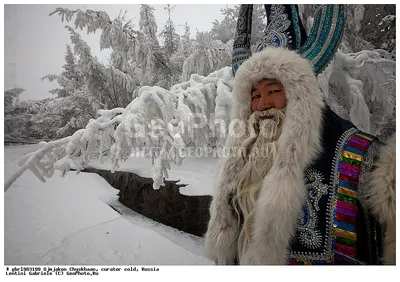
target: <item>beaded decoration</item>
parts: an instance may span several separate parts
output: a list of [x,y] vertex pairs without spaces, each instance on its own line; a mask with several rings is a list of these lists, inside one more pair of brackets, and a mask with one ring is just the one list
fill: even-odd
[[[296,9],[296,5],[289,5],[274,4],[270,5],[265,5],[267,11],[270,6],[270,14],[267,18],[267,24],[264,35],[256,45],[255,51],[259,52],[268,47],[281,47],[290,49],[295,51],[305,58],[310,61],[314,68],[316,74],[321,73],[333,58],[338,47],[343,34],[345,18],[344,5],[325,5],[316,5],[313,25],[308,36],[305,32],[303,25]],[[245,61],[252,55],[250,49],[251,31],[253,11],[253,5],[242,4],[240,8],[233,47],[232,58],[232,70],[234,75],[241,64]]]
[[[321,253],[307,253],[293,252],[289,257],[288,264],[297,265],[326,264],[357,264],[357,232],[356,228],[357,218],[357,209],[358,187],[361,169],[365,153],[375,137],[353,128],[344,133],[338,143],[335,154],[334,164],[331,178],[331,188],[329,194],[327,217],[328,223],[326,233],[330,234],[324,243],[324,251]],[[300,226],[305,224],[300,219]],[[300,215],[304,217],[304,210]],[[305,241],[300,237],[300,242]]]
[[269,21],[269,23],[266,28],[265,34],[261,39],[257,46],[255,51],[258,52],[262,51],[265,47],[281,47],[288,48],[288,43],[291,43],[291,39],[288,30],[292,22],[288,19],[288,15],[285,13],[285,9],[283,5],[273,4],[271,7],[271,11]]
[[314,67],[315,74],[322,72],[327,65],[332,59],[337,49],[343,34],[345,17],[344,10],[344,5],[323,5],[317,9],[313,25],[306,43],[300,48],[299,53],[305,58],[311,61],[311,62]]
[[296,50],[299,50],[301,47],[301,42],[302,38],[301,37],[301,33],[299,23],[300,20],[298,15],[296,9],[295,5],[291,5],[292,19],[293,19],[294,31],[295,36]]
[[357,204],[357,188],[359,181],[361,163],[362,163],[365,152],[374,139],[371,135],[358,131],[348,139],[341,153],[337,169],[335,188],[335,193],[333,225],[333,236],[332,249],[334,253],[334,258],[335,264],[351,264],[356,261],[357,253],[356,245],[357,237],[356,228]]
[[[306,42],[307,36],[300,18],[298,14],[296,5],[266,4],[264,5],[267,17],[267,24],[263,35],[255,45],[254,51],[259,52],[268,47],[281,47],[293,50],[297,50]],[[234,75],[241,64],[245,61],[252,55],[251,48],[251,44],[253,5],[243,4],[240,7],[232,54],[232,70]]]
[[239,13],[237,23],[237,30],[236,28],[234,43],[232,57],[232,69],[234,75],[241,64],[248,59],[251,55],[250,45],[251,35],[252,18],[253,10],[253,5],[242,4]]
[[328,193],[328,185],[323,184],[323,175],[318,171],[313,169],[306,172],[306,187],[308,191],[308,196],[306,204],[302,211],[300,215],[300,222],[298,228],[300,235],[300,240],[303,245],[310,249],[315,249],[321,246],[322,242],[321,232],[317,229],[318,215],[319,208],[318,204],[322,196]]

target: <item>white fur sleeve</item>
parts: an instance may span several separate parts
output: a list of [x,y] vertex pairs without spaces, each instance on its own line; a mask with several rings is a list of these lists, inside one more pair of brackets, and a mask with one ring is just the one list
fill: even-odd
[[384,248],[382,260],[384,264],[396,264],[396,182],[396,154],[395,133],[389,140],[387,144],[381,148],[380,155],[375,168],[371,174],[371,180],[368,191],[368,204],[374,214],[378,219],[380,223],[386,225],[386,232],[384,240]]
[[220,169],[220,172],[217,178],[217,182],[216,189],[214,193],[210,208],[210,219],[207,232],[205,235],[205,246],[208,257],[213,260],[218,264],[233,264],[237,255],[237,240],[239,228],[237,218],[232,209],[230,203],[231,194],[235,192],[235,163],[233,159],[225,159]]

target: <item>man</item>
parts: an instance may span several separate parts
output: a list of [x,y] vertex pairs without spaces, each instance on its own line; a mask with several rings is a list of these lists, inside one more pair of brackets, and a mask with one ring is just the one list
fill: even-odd
[[205,237],[205,243],[208,255],[219,264],[378,264],[382,263],[395,264],[395,140],[394,136],[386,145],[380,143],[375,137],[357,130],[353,124],[340,118],[325,105],[311,64],[295,52],[282,48],[267,47],[243,63],[237,71],[233,91],[234,101],[233,119],[246,120],[247,126],[243,134],[230,134],[226,145],[233,150],[244,147],[243,154],[232,154],[222,160],[210,209],[211,217]]

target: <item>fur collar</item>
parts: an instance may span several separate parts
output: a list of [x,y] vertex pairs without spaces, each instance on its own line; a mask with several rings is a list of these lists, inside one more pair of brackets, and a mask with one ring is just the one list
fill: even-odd
[[[303,179],[305,168],[318,157],[321,147],[320,137],[321,133],[322,111],[324,106],[322,93],[319,88],[313,69],[310,63],[294,52],[281,48],[268,48],[255,54],[240,66],[235,78],[233,91],[234,101],[232,120],[237,119],[246,122],[251,114],[250,104],[251,100],[250,95],[252,86],[264,78],[273,78],[279,80],[283,85],[287,100],[287,111],[281,135],[278,140],[278,150],[276,159],[269,173],[263,180],[256,206],[252,241],[240,264],[285,264],[290,239],[294,233],[298,215],[307,194]],[[210,210],[211,218],[206,236],[206,249],[211,258],[221,261],[230,261],[235,254],[238,230],[238,225],[230,211],[228,198],[236,189],[234,180],[241,168],[241,164],[233,156],[223,160],[217,180],[217,184]],[[241,146],[246,136],[235,138],[229,135],[226,146],[230,147]]]

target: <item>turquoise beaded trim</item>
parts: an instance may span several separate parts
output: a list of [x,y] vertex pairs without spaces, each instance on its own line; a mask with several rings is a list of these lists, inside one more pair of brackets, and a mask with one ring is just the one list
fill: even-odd
[[313,26],[306,42],[302,48],[301,46],[299,53],[305,58],[311,61],[315,72],[317,74],[323,71],[324,69],[332,59],[337,49],[343,34],[345,17],[344,12],[344,5],[324,5],[319,8],[315,17]]
[[296,46],[296,50],[299,50],[301,47],[301,36],[300,27],[298,24],[298,16],[295,5],[291,5],[292,17],[294,25],[294,29]]

